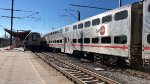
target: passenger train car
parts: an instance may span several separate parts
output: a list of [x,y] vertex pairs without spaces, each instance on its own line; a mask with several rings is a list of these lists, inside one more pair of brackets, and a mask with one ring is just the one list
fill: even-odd
[[28,48],[32,50],[36,50],[39,49],[41,40],[40,37],[41,39],[40,33],[36,32],[32,32],[28,34],[24,41],[25,48]]
[[116,64],[124,63],[128,62],[130,65],[140,67],[150,67],[150,0],[143,0],[145,1],[138,2],[128,5],[112,10],[93,16],[83,20],[64,27],[57,30],[49,33],[43,36],[45,39],[50,48],[54,49],[55,50],[60,50],[61,52],[73,54],[81,54],[78,56],[81,56],[89,58],[93,60],[97,60],[98,59],[101,61],[105,62],[112,63],[116,62]]

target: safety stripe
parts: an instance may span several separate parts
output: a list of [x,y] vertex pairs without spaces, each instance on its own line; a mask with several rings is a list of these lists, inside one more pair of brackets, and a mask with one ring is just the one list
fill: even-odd
[[150,50],[150,47],[144,47],[144,50]]
[[[79,46],[92,47],[97,47],[110,48],[116,48],[125,49],[123,50],[130,48],[127,46],[105,46],[107,45],[104,46],[91,44],[69,44],[66,46]],[[60,46],[64,46],[64,44],[49,44],[49,46],[54,46],[59,45]]]

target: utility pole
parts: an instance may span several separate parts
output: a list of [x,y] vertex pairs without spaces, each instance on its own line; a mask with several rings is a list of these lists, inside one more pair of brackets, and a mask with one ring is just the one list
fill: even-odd
[[81,18],[80,14],[80,10],[78,9],[77,13],[78,11],[78,21],[80,21],[80,16]]
[[[68,11],[68,13],[79,21],[80,21],[81,17],[80,14],[80,10],[78,9],[77,11],[75,10],[70,10],[64,9],[67,13]],[[70,11],[74,11],[77,12],[78,12],[78,16],[74,16]],[[66,15],[65,14],[65,16],[66,16]]]
[[5,45],[7,44],[6,37],[6,30],[5,32],[5,41],[4,39]]
[[11,28],[10,41],[10,49],[12,45],[12,34],[13,22],[13,16],[14,4],[14,0],[12,0],[12,4],[11,11]]
[[123,6],[122,5],[122,0],[119,0],[119,7]]

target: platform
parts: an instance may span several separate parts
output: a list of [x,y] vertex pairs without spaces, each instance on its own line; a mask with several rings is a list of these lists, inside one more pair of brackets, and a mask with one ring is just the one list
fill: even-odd
[[34,54],[31,52],[23,52],[23,49],[21,48],[16,48],[12,50],[7,50],[7,47],[3,48],[0,48],[0,84],[73,84],[72,82],[68,80],[68,79],[51,67],[38,57]]

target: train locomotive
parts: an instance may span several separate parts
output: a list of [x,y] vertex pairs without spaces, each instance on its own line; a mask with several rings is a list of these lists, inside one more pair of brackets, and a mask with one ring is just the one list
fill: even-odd
[[40,37],[41,39],[40,33],[36,32],[32,32],[28,34],[23,42],[24,43],[24,47],[25,49],[29,49],[33,51],[38,50],[39,50],[40,46],[40,41],[41,43],[40,39],[41,41]]
[[43,36],[42,39],[45,39],[41,42],[46,42],[48,45],[48,47],[54,50],[59,51],[66,53],[73,54],[80,54],[77,56],[81,56],[93,60],[99,60],[103,62],[120,64],[127,63],[132,66],[146,68],[150,68],[150,0],[145,0],[143,1],[142,1],[131,4],[115,9],[106,12],[90,17],[78,22],[72,24],[61,28],[51,32]]

